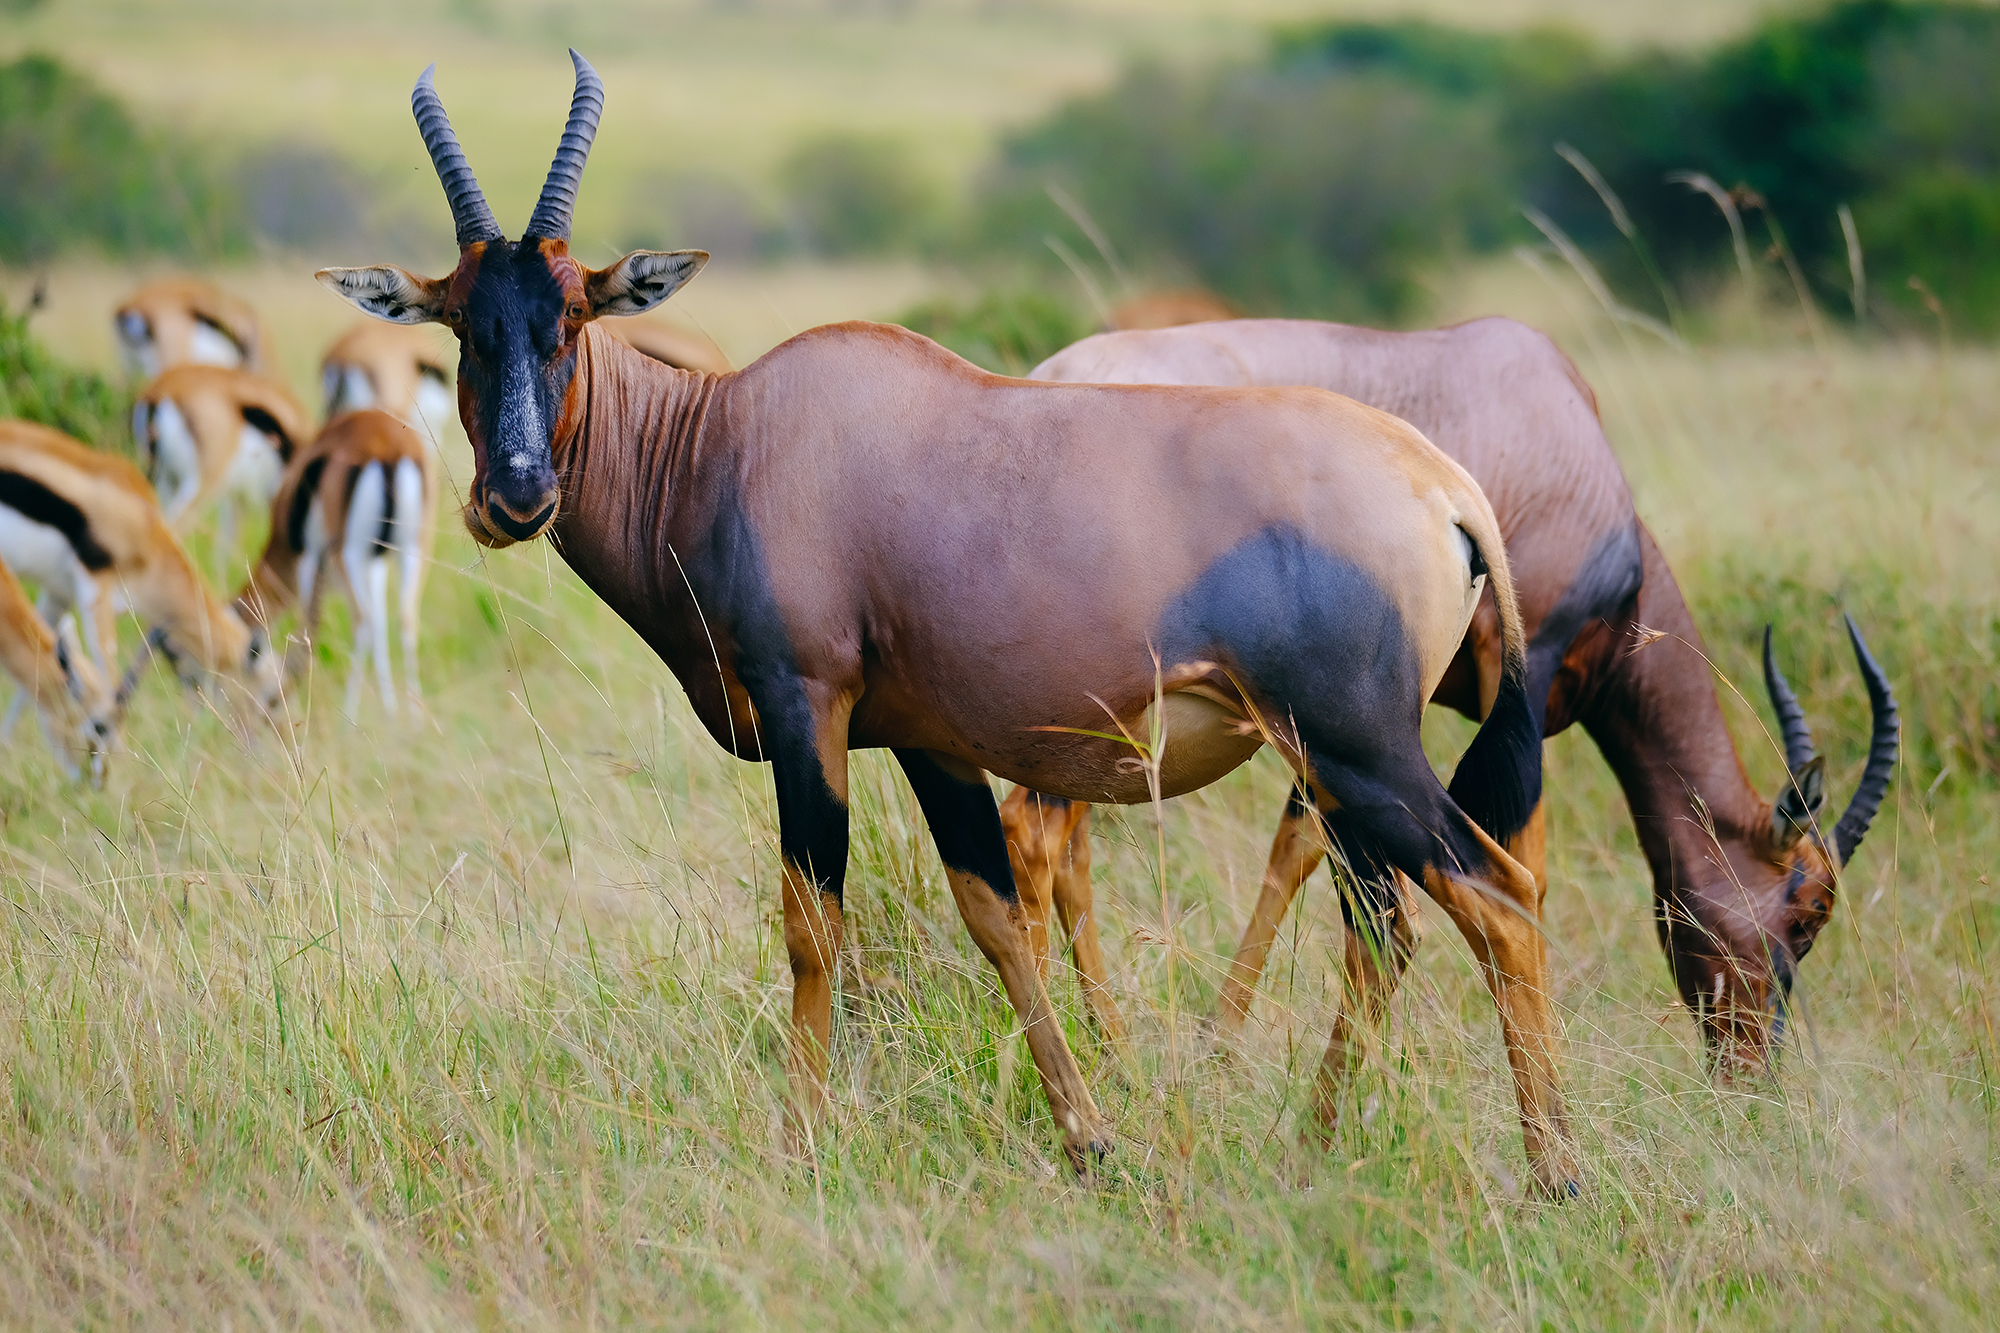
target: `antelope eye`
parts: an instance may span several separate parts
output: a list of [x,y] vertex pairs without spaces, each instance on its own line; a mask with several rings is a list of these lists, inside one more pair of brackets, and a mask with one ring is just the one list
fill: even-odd
[[587,313],[586,307],[581,301],[570,303],[565,312],[566,317],[572,321],[580,322],[584,319]]
[[456,327],[462,324],[464,320],[464,311],[459,308],[449,308],[444,313],[445,322],[451,326]]

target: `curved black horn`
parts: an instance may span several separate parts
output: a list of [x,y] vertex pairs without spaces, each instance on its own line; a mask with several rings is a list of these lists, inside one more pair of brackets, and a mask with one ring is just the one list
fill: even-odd
[[1899,749],[1899,719],[1897,706],[1886,675],[1871,654],[1851,616],[1845,616],[1846,624],[1857,662],[1869,690],[1873,723],[1870,752],[1858,789],[1834,829],[1833,838],[1842,866],[1848,861],[1864,837],[1889,788]]
[[546,181],[523,237],[567,240],[570,234],[571,216],[584,167],[601,117],[604,97],[603,84],[591,65],[573,49],[569,51],[577,75],[571,112]]
[[502,233],[468,164],[433,84],[435,63],[425,69],[412,93],[412,108],[424,141],[445,192],[453,217],[458,245],[464,246],[501,239]]
[[1763,644],[1763,669],[1768,692],[1779,722],[1788,771],[1794,775],[1815,757],[1815,747],[1802,708],[1784,676],[1776,664],[1773,652],[1772,627],[1767,623]]

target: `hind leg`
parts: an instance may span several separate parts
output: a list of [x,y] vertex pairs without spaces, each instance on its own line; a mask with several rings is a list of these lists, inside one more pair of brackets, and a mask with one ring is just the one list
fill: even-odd
[[1344,1093],[1363,1058],[1367,1035],[1379,1031],[1417,942],[1412,905],[1403,898],[1406,880],[1393,872],[1388,878],[1342,885],[1341,904],[1345,925],[1343,998],[1315,1084],[1314,1115],[1320,1134],[1328,1135],[1337,1124]]
[[[1362,884],[1387,884],[1392,868],[1418,882],[1459,928],[1480,964],[1499,1013],[1522,1122],[1527,1160],[1541,1187],[1556,1197],[1576,1194],[1578,1177],[1557,1070],[1558,1032],[1547,985],[1544,939],[1535,915],[1541,894],[1533,876],[1465,815],[1439,787],[1412,736],[1405,754],[1368,771],[1313,755],[1316,802]],[[1390,945],[1381,952],[1394,967],[1395,948]],[[1330,1048],[1329,1060],[1348,1057]]]
[[1110,989],[1108,968],[1102,948],[1097,915],[1094,909],[1089,842],[1090,807],[1086,803],[1072,802],[1077,814],[1065,845],[1065,854],[1058,860],[1053,878],[1053,900],[1065,936],[1069,941],[1072,960],[1081,981],[1086,1004],[1101,1034],[1115,1041],[1124,1038],[1125,1028]]
[[1093,1021],[1106,1037],[1122,1037],[1123,1023],[1109,990],[1108,976],[1092,901],[1088,839],[1089,805],[1016,787],[1001,805],[1000,816],[1018,892],[1030,917],[1034,948],[1045,983],[1048,965],[1048,936],[1051,912],[1059,916]]
[[423,525],[428,521],[422,471],[416,462],[406,459],[396,466],[391,540],[398,557],[398,595],[402,653],[407,692],[413,701],[421,696],[417,656],[420,622],[420,605],[424,573]]

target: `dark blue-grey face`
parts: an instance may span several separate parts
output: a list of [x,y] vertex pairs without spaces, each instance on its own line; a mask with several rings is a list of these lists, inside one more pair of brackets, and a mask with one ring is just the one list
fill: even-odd
[[508,541],[529,541],[552,524],[558,510],[559,488],[551,447],[569,415],[577,332],[589,317],[582,273],[561,242],[528,238],[518,244],[498,240],[468,250],[450,285],[444,320],[458,335],[461,351],[459,382],[461,415],[475,450],[472,528],[477,537],[481,525]]

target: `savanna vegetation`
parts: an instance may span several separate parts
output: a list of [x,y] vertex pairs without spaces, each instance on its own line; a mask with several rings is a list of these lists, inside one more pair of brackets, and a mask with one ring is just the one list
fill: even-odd
[[[1904,764],[1801,977],[1797,1023],[1774,1078],[1717,1089],[1656,946],[1648,875],[1613,777],[1579,731],[1549,746],[1551,956],[1590,1188],[1561,1207],[1531,1197],[1493,1009],[1460,940],[1437,914],[1330,1152],[1299,1146],[1303,1108],[1338,998],[1341,918],[1324,874],[1308,885],[1275,950],[1244,1041],[1224,1059],[1201,1028],[1254,895],[1285,778],[1270,758],[1166,808],[1102,812],[1095,847],[1100,907],[1130,1048],[1101,1044],[1060,967],[1053,993],[1121,1141],[1094,1185],[1069,1178],[1011,1010],[959,922],[913,797],[886,757],[857,755],[848,956],[837,984],[832,1117],[804,1160],[784,1151],[783,1052],[790,980],[778,931],[776,824],[767,770],[721,756],[662,665],[543,545],[483,553],[452,518],[471,457],[455,432],[424,616],[424,704],[396,720],[340,717],[348,626],[335,605],[275,726],[148,675],[104,791],[67,786],[28,723],[0,751],[0,1311],[29,1327],[1253,1327],[1589,1329],[1984,1328],[2000,1296],[2000,891],[1999,356],[1974,340],[1982,215],[1933,179],[1991,181],[1967,145],[1992,124],[1935,109],[1987,106],[1953,61],[1983,38],[1984,10],[1847,5],[1655,52],[1624,34],[1472,33],[1445,23],[1297,24],[1206,56],[1193,38],[1078,100],[1050,91],[992,151],[968,135],[958,177],[909,146],[935,102],[786,137],[748,174],[717,153],[652,161],[611,137],[623,116],[670,142],[652,85],[607,73],[615,110],[584,190],[595,234],[725,253],[674,305],[704,318],[740,313],[739,361],[811,318],[895,314],[983,364],[1019,371],[1096,324],[1070,262],[1106,294],[1200,281],[1262,310],[1447,319],[1504,311],[1551,329],[1596,389],[1610,437],[1706,635],[1729,723],[1757,787],[1775,792],[1784,771],[1755,658],[1769,621],[1841,794],[1859,771],[1869,720],[1838,614],[1863,624],[1902,701]],[[1659,119],[1716,72],[1825,56],[1838,18],[1866,101],[1820,159],[1876,165],[1801,206],[1718,136],[1685,160]],[[12,269],[0,332],[0,409],[122,448],[128,390],[84,362],[128,251],[79,225],[40,310],[24,308],[35,274]],[[266,266],[223,275],[265,307],[298,388],[341,319],[228,184],[260,145],[151,113],[119,91],[131,141],[175,145]],[[623,19],[458,1],[407,19],[466,36],[467,95],[450,103],[499,208],[508,171],[545,172],[554,94],[514,164],[478,118],[510,114],[509,42],[547,62],[576,28]],[[895,83],[855,50],[931,51],[938,31],[1020,34],[963,6],[863,14],[851,31],[798,4],[774,24],[757,6],[688,8],[671,59],[699,32],[720,64],[800,61],[788,23],[850,34],[834,57]],[[327,122],[366,228],[411,214],[373,139],[413,146],[401,48],[368,136]],[[1327,162],[1407,191],[1428,224],[1325,239],[1340,197],[1313,184]],[[1565,98],[1585,112],[1558,127],[1622,203],[1637,246],[1577,168],[1515,133]],[[1153,179],[1128,153],[1187,148],[1157,168],[1200,198],[1125,204],[1092,181]],[[804,210],[801,191],[839,193],[874,171],[929,217],[880,225],[871,195]],[[1848,203],[1866,255],[1869,315],[1855,320],[1844,240],[1825,203]],[[1749,275],[1714,199],[1654,179],[1680,166],[1706,171],[1739,209]],[[321,94],[305,83],[270,112],[278,144],[322,142],[287,118]],[[1447,772],[1469,729],[1433,716],[1427,742]],[[386,258],[328,232],[304,250],[319,262]],[[1331,107],[1382,129],[1357,145],[1314,118]],[[1959,199],[1900,235],[1883,211]],[[434,180],[413,249],[439,248]],[[1211,258],[1188,237],[1230,237],[1241,253]],[[1535,206],[1568,249],[1519,215]]]

